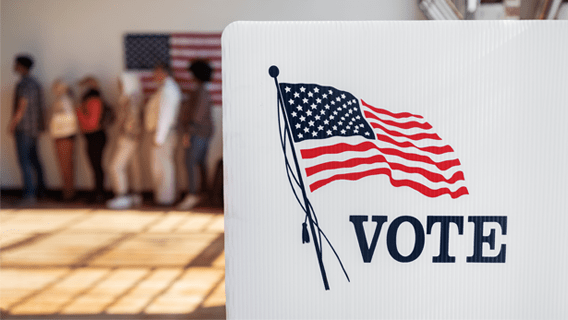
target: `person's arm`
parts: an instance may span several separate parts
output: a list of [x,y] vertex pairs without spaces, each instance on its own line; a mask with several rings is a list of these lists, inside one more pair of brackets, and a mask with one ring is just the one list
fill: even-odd
[[177,88],[172,85],[170,86],[166,86],[163,91],[160,98],[160,107],[158,116],[158,120],[156,128],[156,134],[154,139],[154,143],[158,145],[162,145],[165,141],[169,132],[169,131],[174,124],[179,110],[179,106],[181,99],[181,94]]
[[18,102],[17,105],[17,109],[13,116],[10,125],[10,133],[14,133],[18,124],[19,124],[25,113],[28,105],[28,99],[24,97],[20,97]]

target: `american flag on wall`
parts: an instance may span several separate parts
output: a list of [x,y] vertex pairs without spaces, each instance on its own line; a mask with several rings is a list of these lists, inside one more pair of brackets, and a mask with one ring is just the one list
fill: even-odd
[[371,105],[347,92],[328,86],[313,84],[301,84],[280,83],[280,89],[293,141],[300,151],[300,162],[306,177],[306,183],[311,193],[337,180],[357,180],[374,175],[386,175],[393,187],[408,187],[428,197],[436,197],[447,194],[452,198],[457,198],[468,193],[460,166],[460,162],[451,146],[444,143],[422,116],[405,112],[395,113]]
[[168,63],[172,69],[173,75],[186,97],[188,92],[195,86],[191,74],[187,69],[191,61],[197,59],[207,59],[214,70],[213,78],[208,87],[214,106],[222,106],[221,61],[221,33],[174,33],[172,34],[127,34],[124,39],[124,45],[126,69],[139,72],[146,97],[148,97],[157,90],[157,85],[152,78],[152,69],[158,63]]

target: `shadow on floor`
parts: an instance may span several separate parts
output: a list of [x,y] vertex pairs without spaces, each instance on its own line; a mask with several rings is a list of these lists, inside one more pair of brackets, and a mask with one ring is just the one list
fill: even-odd
[[157,320],[162,319],[166,320],[181,319],[225,319],[226,311],[224,306],[217,307],[201,307],[195,310],[194,312],[185,314],[103,314],[90,315],[80,314],[74,314],[64,315],[60,314],[52,315],[10,315],[4,312],[1,313],[0,319],[11,320],[50,320],[54,319],[63,320],[136,320],[140,319],[149,320]]

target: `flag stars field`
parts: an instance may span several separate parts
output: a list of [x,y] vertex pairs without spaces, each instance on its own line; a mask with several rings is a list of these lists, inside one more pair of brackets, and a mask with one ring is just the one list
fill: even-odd
[[[348,105],[352,105],[358,103],[356,98],[341,91],[327,90],[321,90],[320,86],[310,85],[288,85],[283,88],[288,102],[287,109],[290,112],[289,117],[296,119],[291,122],[295,132],[293,132],[296,140],[301,140],[317,138],[325,138],[334,136],[334,131],[340,135],[359,135],[361,131],[357,128],[354,130],[353,126],[358,127],[361,123],[363,129],[365,125],[358,113],[356,108],[348,109]],[[324,99],[341,101],[346,102],[341,105],[336,107],[334,102],[322,104]],[[317,127],[317,131],[308,131],[301,125],[297,125],[303,122],[307,122],[308,127]],[[306,111],[301,105],[310,106]],[[366,123],[368,131],[372,131],[370,126]],[[296,107],[294,111],[290,110],[292,106]],[[341,121],[337,121],[337,116],[341,117]],[[373,139],[369,134],[367,138]],[[303,134],[311,133],[307,136]],[[338,111],[342,111],[341,115]],[[350,122],[348,126],[346,122]]]

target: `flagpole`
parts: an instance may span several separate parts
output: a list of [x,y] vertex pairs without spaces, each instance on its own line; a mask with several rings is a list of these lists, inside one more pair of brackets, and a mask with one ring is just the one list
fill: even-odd
[[304,201],[305,212],[308,216],[313,241],[325,289],[325,290],[329,290],[329,286],[327,277],[323,262],[322,255],[316,234],[311,210],[311,206],[308,205],[309,201],[308,200],[303,181],[302,176],[294,146],[294,144],[288,124],[289,124],[284,107],[284,103],[277,78],[279,74],[279,69],[275,66],[271,66],[269,69],[270,76],[274,78],[278,94],[278,97],[286,123],[285,131],[289,141],[297,173],[297,177]]

